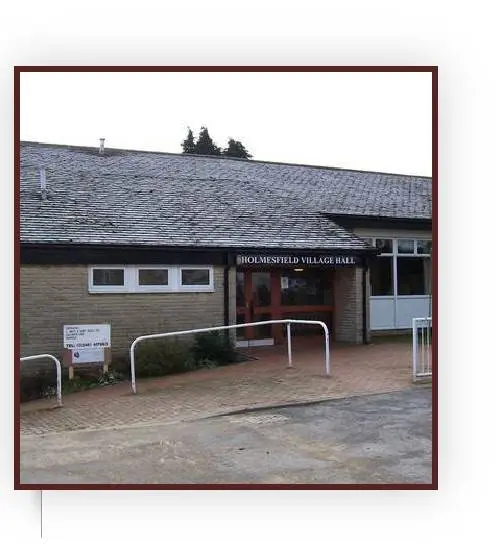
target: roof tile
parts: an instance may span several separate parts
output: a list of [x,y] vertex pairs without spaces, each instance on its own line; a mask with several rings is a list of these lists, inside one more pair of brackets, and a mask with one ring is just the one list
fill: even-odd
[[[21,142],[21,241],[33,243],[133,244],[138,245],[250,247],[273,248],[279,247],[321,249],[364,249],[369,247],[354,234],[325,217],[323,213],[422,219],[431,219],[431,179],[418,177],[221,158],[118,150],[109,149],[101,156],[97,149]],[[46,169],[47,198],[43,201],[40,193],[39,168]]]

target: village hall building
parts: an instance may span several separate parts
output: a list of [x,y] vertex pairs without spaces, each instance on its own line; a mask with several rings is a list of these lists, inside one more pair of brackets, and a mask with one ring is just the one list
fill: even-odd
[[[374,333],[410,330],[412,318],[431,316],[432,179],[425,177],[220,157],[20,142],[20,290],[21,356],[63,352],[63,325],[111,323],[112,354],[124,354],[138,335],[285,318],[319,320],[328,324],[334,342],[367,343]],[[238,329],[235,337],[240,346],[280,343],[284,341],[284,325],[266,325]],[[320,327],[299,327],[298,334],[321,334]]]

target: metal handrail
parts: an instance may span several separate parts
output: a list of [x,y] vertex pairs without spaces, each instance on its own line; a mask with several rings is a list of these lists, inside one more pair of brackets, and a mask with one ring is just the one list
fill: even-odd
[[292,367],[291,327],[291,324],[313,324],[322,326],[325,334],[325,347],[326,351],[325,366],[325,375],[330,376],[329,332],[326,323],[319,321],[284,319],[285,320],[273,320],[233,325],[221,326],[164,333],[139,336],[135,339],[131,345],[130,350],[131,385],[133,394],[136,394],[135,360],[134,349],[139,342],[150,339],[197,333],[204,332],[242,328],[250,326],[257,326],[269,324],[287,324],[288,354],[288,358],[289,362],[288,367]]
[[39,355],[29,356],[20,358],[20,362],[25,361],[46,358],[52,359],[56,364],[57,379],[56,396],[57,400],[57,404],[60,408],[62,405],[62,396],[61,392],[62,384],[61,363],[57,358],[52,355],[48,354],[41,354]]

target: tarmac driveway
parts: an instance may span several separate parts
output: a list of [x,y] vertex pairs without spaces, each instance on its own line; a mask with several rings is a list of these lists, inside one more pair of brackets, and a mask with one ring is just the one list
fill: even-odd
[[64,484],[294,484],[430,484],[432,480],[432,425],[431,388],[424,386],[415,386],[407,389],[391,393],[366,395],[300,405],[242,412],[170,424],[149,423],[142,426],[124,426],[100,430],[62,431],[21,437],[21,484]]

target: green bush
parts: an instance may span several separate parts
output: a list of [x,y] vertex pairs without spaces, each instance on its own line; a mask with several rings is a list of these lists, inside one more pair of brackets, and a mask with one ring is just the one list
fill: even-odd
[[200,333],[196,335],[192,348],[194,359],[198,367],[209,367],[229,364],[237,361],[238,358],[232,342],[228,336],[218,331],[210,331],[212,332]]
[[157,340],[145,342],[137,347],[135,351],[135,368],[137,377],[151,377],[162,376],[173,373],[183,372],[195,368],[194,359],[189,346],[185,343],[180,342],[176,340]]
[[[248,359],[234,350],[233,344],[228,336],[217,331],[195,334],[193,343],[176,339],[169,339],[150,341],[145,342],[137,346],[135,351],[136,373],[137,378],[162,376],[202,368],[210,369]],[[114,357],[110,365],[108,374],[104,374],[100,368],[88,369],[85,373],[76,368],[76,378],[72,382],[67,378],[67,374],[64,369],[63,375],[62,388],[63,395],[70,393],[115,383],[124,380],[130,380],[130,361],[129,353]],[[54,372],[49,372],[21,377],[21,386],[20,390],[21,402],[42,398],[52,397],[56,396],[56,378]]]
[[111,370],[107,373],[100,372],[99,374],[93,373],[79,374],[79,370],[76,370],[74,380],[70,380],[65,376],[62,383],[62,391],[63,395],[81,391],[87,390],[121,382],[124,378],[123,376]]
[[[107,374],[98,369],[93,369],[84,373],[76,368],[75,380],[69,380],[67,373],[63,369],[62,384],[62,395],[116,383],[128,378],[112,369]],[[55,373],[41,373],[37,375],[21,377],[20,388],[20,401],[22,403],[42,398],[52,398],[56,396],[56,378]]]
[[56,388],[56,380],[55,373],[40,373],[36,375],[20,376],[20,399],[21,403],[27,402],[47,396],[51,392],[53,391],[55,396]]
[[110,372],[120,376],[125,380],[129,380],[130,376],[130,359],[129,354],[117,355],[113,357],[112,361],[109,367]]

